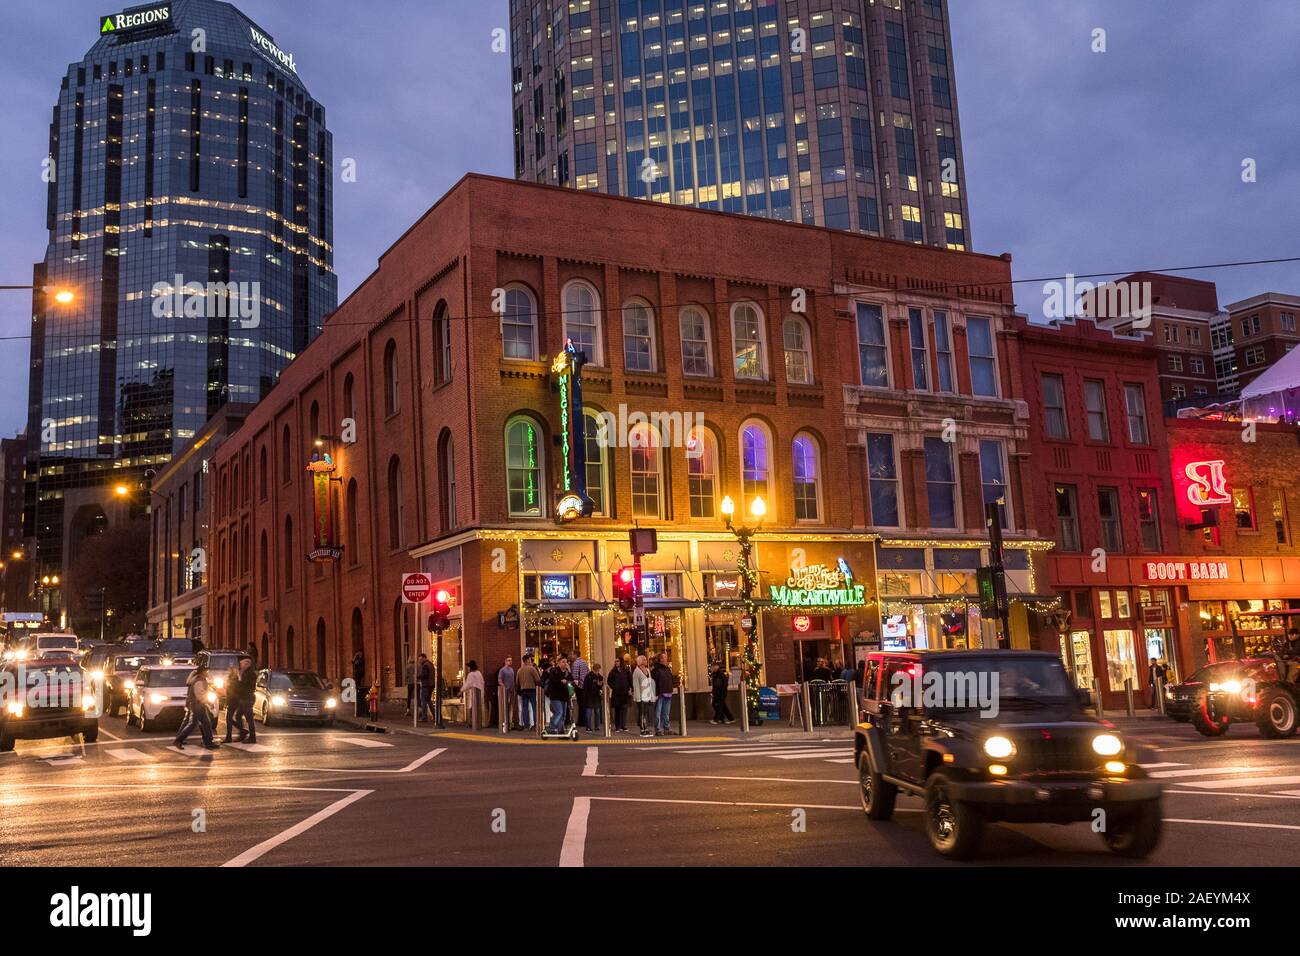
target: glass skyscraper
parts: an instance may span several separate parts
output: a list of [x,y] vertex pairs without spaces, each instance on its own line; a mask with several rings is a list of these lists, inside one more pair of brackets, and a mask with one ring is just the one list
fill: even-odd
[[970,248],[969,222],[946,0],[510,0],[515,170],[517,178],[685,205],[792,220],[955,249]]
[[[114,485],[125,484],[138,512],[148,501],[136,488],[146,470],[163,466],[227,402],[256,403],[273,387],[282,368],[315,336],[338,301],[332,249],[332,143],[323,107],[305,89],[294,54],[233,6],[216,0],[175,0],[129,8],[95,23],[98,41],[64,76],[50,126],[46,256],[35,268],[29,421],[28,515],[37,539],[37,574],[59,570],[80,533],[114,514]],[[75,297],[66,306],[55,301],[52,292],[67,289]]]

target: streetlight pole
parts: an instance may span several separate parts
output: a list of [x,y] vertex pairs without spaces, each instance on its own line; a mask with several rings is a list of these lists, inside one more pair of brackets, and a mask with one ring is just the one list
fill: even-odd
[[[730,496],[724,496],[720,506],[726,527],[735,537],[740,548],[738,566],[744,611],[741,624],[746,633],[745,658],[757,661],[757,655],[751,653],[756,639],[757,627],[754,599],[754,584],[753,537],[760,530],[767,506],[761,497],[755,497],[750,503],[750,513],[755,522],[753,527],[733,525],[735,505]],[[752,682],[746,685],[752,694],[757,695],[757,673],[754,673]],[[752,701],[747,699],[741,703],[748,713]],[[746,669],[742,661],[742,675]],[[751,623],[745,628],[745,619]]]

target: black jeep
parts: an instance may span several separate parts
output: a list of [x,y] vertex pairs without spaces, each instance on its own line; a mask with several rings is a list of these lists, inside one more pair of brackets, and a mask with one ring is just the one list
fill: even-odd
[[976,852],[987,821],[1060,823],[1091,820],[1109,849],[1123,856],[1144,857],[1156,848],[1161,830],[1160,786],[1137,765],[1137,753],[1109,723],[1083,713],[1081,695],[1072,685],[1057,655],[1045,651],[987,650],[875,652],[869,655],[864,683],[865,715],[855,732],[855,762],[858,767],[863,808],[872,821],[890,818],[899,791],[923,798],[926,832],[936,852],[956,860]]

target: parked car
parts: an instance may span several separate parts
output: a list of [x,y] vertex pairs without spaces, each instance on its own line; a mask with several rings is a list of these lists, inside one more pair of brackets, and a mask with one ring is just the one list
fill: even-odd
[[196,659],[196,663],[205,663],[208,669],[212,685],[219,697],[220,706],[224,706],[226,695],[226,680],[229,670],[233,667],[237,667],[239,659],[244,656],[244,652],[238,650],[224,649],[206,649],[199,652]]
[[1102,838],[1108,849],[1123,856],[1144,857],[1154,850],[1161,836],[1160,787],[1138,764],[1138,753],[1110,723],[1082,713],[1082,697],[1071,684],[1058,655],[1044,651],[984,650],[875,652],[869,655],[864,690],[865,717],[856,729],[854,751],[864,812],[871,821],[890,818],[899,791],[924,799],[925,832],[937,853],[958,860],[975,854],[987,821],[1067,823],[1098,820],[1097,811],[1104,811]]
[[[168,665],[153,663],[141,668],[136,676],[128,705],[127,722],[137,724],[144,732],[150,732],[165,724],[178,725],[185,712],[188,688],[187,681],[195,669],[188,665]],[[215,716],[216,696],[214,691],[209,691],[208,704]]]
[[292,670],[264,670],[259,673],[255,686],[254,717],[269,726],[275,720],[311,720],[328,726],[333,724],[337,702],[328,685],[315,672]]
[[142,667],[160,665],[164,659],[157,654],[145,655],[128,652],[119,652],[104,665],[101,678],[103,690],[104,712],[111,717],[116,717],[121,709],[129,705],[137,677],[137,673]]
[[75,634],[59,632],[39,632],[32,636],[31,647],[34,656],[43,657],[46,652],[59,650],[76,652],[80,649],[79,640]]
[[1190,721],[1200,734],[1209,737],[1225,736],[1233,722],[1250,722],[1255,724],[1262,736],[1277,739],[1295,735],[1300,724],[1300,661],[1279,655],[1275,657],[1260,657],[1220,662],[1203,669],[1210,672],[1197,693],[1197,705],[1191,709]]
[[85,743],[94,743],[98,736],[97,700],[85,683],[82,670],[75,663],[34,658],[29,660],[12,660],[3,664],[5,684],[10,687],[25,687],[29,690],[40,689],[42,693],[8,694],[0,711],[0,752],[13,751],[17,739],[47,739],[80,734]]
[[197,656],[202,649],[201,641],[185,638],[172,638],[170,639],[161,639],[155,642],[154,651],[176,664],[194,664]]

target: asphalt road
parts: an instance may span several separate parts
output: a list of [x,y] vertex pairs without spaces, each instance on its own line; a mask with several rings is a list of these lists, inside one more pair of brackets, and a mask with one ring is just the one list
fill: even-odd
[[70,741],[20,742],[15,753],[0,755],[0,866],[588,865],[713,865],[780,866],[853,865],[1290,866],[1300,857],[1300,738],[1266,742],[1245,726],[1226,739],[1206,740],[1183,724],[1146,724],[1134,735],[1153,748],[1148,768],[1166,784],[1164,841],[1146,863],[1112,857],[1087,826],[999,825],[991,827],[979,861],[952,865],[932,854],[921,828],[919,800],[900,797],[894,821],[871,824],[861,813],[847,740],[749,743],[664,741],[501,742],[401,733],[382,735],[294,726],[259,730],[258,748],[174,751],[170,734],[146,734],[105,718],[96,745]]

